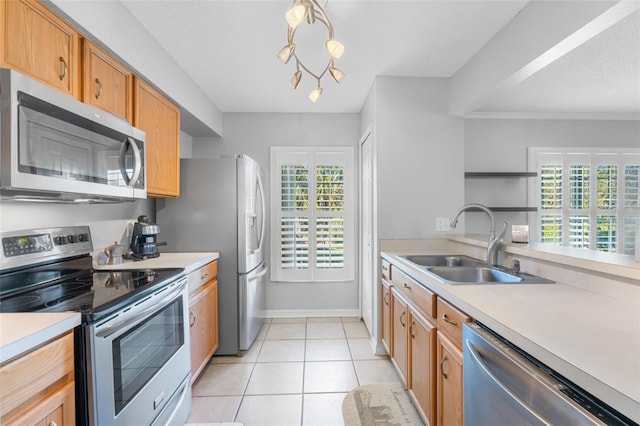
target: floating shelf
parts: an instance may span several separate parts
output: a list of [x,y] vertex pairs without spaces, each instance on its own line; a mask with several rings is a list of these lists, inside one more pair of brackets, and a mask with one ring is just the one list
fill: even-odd
[[520,178],[537,177],[537,172],[465,172],[465,178]]

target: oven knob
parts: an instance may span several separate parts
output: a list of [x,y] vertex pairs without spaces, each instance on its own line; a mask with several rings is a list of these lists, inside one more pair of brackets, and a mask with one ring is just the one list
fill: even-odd
[[70,243],[74,243],[75,241],[75,236],[71,234],[67,236],[67,241]]
[[62,245],[66,244],[66,240],[65,238],[60,236],[56,236],[54,239],[54,243],[57,245]]
[[78,241],[82,242],[86,241],[86,234],[78,234]]

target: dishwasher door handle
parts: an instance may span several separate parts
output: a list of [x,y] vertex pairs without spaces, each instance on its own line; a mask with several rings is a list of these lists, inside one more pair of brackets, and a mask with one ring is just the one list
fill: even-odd
[[481,359],[481,357],[470,340],[465,340],[465,344],[471,357],[473,362],[480,368],[483,373],[495,383],[496,387],[500,390],[519,406],[524,410],[520,413],[524,416],[530,417],[530,420],[538,422],[543,425],[552,426],[554,425],[548,421],[523,401],[502,382]]

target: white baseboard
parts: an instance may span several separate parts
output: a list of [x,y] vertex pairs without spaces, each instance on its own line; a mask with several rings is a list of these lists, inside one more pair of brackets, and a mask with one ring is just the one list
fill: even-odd
[[314,317],[355,317],[360,318],[360,313],[359,309],[322,309],[318,310],[268,310],[264,311],[266,318],[291,318]]

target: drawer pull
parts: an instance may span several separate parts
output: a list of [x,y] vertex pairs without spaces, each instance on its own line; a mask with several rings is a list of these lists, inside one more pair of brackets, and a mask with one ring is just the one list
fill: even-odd
[[442,316],[442,319],[446,322],[455,326],[457,326],[457,321],[453,320],[452,320],[448,318],[446,313],[445,312]]
[[101,83],[99,79],[97,77],[95,80],[96,88],[98,89],[94,96],[97,101],[102,95],[103,93],[103,88]]
[[389,294],[388,292],[384,294],[384,299],[383,297],[384,302],[388,307],[389,305]]
[[448,375],[444,370],[444,364],[448,359],[448,358],[446,354],[442,359],[440,363],[440,367],[441,373],[444,378],[444,379],[448,379]]
[[208,277],[208,273],[204,273],[206,274],[203,276],[201,276],[201,280],[203,280],[207,278]]
[[56,422],[52,420],[52,421],[49,422],[48,426],[57,426],[57,423]]
[[403,283],[403,288],[410,289],[411,289],[411,286],[407,285],[409,284]]
[[68,68],[67,64],[65,60],[61,55],[59,58],[59,62],[61,63],[62,67],[61,73],[59,75],[60,80],[63,81],[65,78],[67,74]]
[[415,339],[416,336],[415,335],[413,331],[413,328],[415,324],[415,321],[411,321],[413,322],[410,324],[409,331],[412,338]]
[[196,320],[196,318],[192,311],[189,312],[189,316],[190,320],[189,323],[190,329],[195,324]]
[[400,320],[401,325],[404,327],[406,326],[406,323],[403,319],[403,317],[406,317],[406,311],[403,311],[399,318]]

